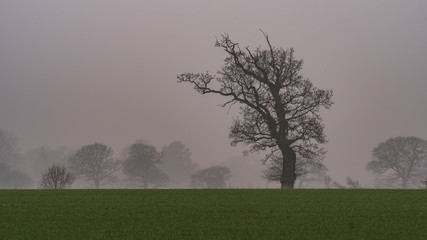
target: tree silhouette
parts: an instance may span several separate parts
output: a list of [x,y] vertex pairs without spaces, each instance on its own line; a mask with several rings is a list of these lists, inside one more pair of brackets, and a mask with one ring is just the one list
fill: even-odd
[[65,167],[53,164],[42,173],[42,179],[39,184],[41,189],[62,189],[70,187],[72,183],[73,183],[75,179],[73,175],[69,172],[67,171]]
[[293,188],[296,177],[296,154],[312,161],[321,161],[324,151],[317,144],[327,142],[323,131],[324,127],[319,113],[320,107],[329,108],[332,104],[332,91],[319,89],[313,86],[311,82],[300,73],[304,61],[296,59],[292,48],[285,50],[281,48],[276,48],[271,45],[268,36],[264,34],[269,49],[263,50],[259,48],[252,52],[248,47],[241,49],[238,43],[233,42],[228,35],[223,35],[221,39],[216,41],[216,47],[222,48],[228,55],[224,61],[224,65],[216,76],[208,73],[185,73],[178,76],[178,82],[192,84],[197,92],[204,94],[218,94],[228,99],[222,106],[231,106],[235,104],[240,104],[240,111],[242,118],[235,119],[232,124],[230,134],[233,146],[240,143],[250,146],[248,153],[269,150],[264,160],[278,159],[282,162],[281,176],[280,180],[282,188]]

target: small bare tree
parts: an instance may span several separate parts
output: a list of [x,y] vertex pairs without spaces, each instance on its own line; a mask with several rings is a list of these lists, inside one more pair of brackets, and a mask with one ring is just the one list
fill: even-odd
[[74,181],[75,179],[73,175],[67,171],[65,167],[53,164],[42,173],[42,179],[39,184],[41,189],[60,189],[69,188]]

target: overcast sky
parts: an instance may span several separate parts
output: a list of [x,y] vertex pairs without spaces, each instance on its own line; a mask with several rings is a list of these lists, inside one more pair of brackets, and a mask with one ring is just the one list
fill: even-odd
[[216,72],[222,64],[225,54],[221,49],[213,47],[216,38],[227,32],[232,40],[251,47],[266,46],[259,28],[268,34],[273,45],[282,48],[294,47],[298,58],[304,59],[303,73],[318,87],[333,89],[335,103],[331,110],[322,112],[328,138],[326,164],[332,177],[342,182],[349,176],[367,184],[372,175],[365,170],[366,163],[371,159],[371,151],[379,143],[395,136],[414,136],[427,139],[427,0],[390,1],[341,1],[157,1],[15,1],[0,0],[0,127],[17,136],[23,149],[28,150],[42,145],[53,147],[64,145],[75,147],[99,141],[113,147],[118,154],[124,146],[142,138],[159,148],[179,139],[193,151],[193,160],[203,167],[221,162],[232,156],[240,155],[242,148],[231,148],[228,132],[233,113],[217,106],[225,100],[220,97],[198,95],[190,85],[177,84],[176,75],[186,72]]

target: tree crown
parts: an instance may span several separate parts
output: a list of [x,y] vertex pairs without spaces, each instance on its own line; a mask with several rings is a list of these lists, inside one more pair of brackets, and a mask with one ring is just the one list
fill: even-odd
[[[185,73],[178,76],[178,82],[187,82],[193,84],[196,91],[203,94],[212,93],[224,96],[228,100],[220,106],[231,106],[235,104],[240,104],[240,111],[242,118],[235,118],[232,124],[230,134],[232,145],[242,143],[250,146],[248,152],[255,152],[270,149],[271,153],[267,155],[266,160],[274,156],[279,149],[278,145],[283,144],[291,146],[293,150],[305,158],[321,160],[325,150],[318,147],[318,143],[326,143],[326,138],[323,131],[324,127],[319,113],[320,107],[329,108],[332,104],[332,90],[318,89],[306,78],[300,73],[304,61],[294,58],[294,48],[285,49],[272,47],[269,40],[268,36],[264,34],[268,47],[264,50],[258,47],[254,52],[247,47],[241,49],[239,44],[232,41],[228,35],[223,35],[221,39],[216,41],[215,46],[223,49],[228,55],[224,61],[224,65],[216,76],[209,73]],[[216,88],[212,86],[213,80],[220,85]]]

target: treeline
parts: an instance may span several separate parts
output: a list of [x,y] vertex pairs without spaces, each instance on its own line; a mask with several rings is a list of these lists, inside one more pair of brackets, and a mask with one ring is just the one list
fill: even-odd
[[[17,138],[4,130],[0,130],[0,189],[42,188],[202,188],[267,188],[269,183],[277,184],[281,180],[281,162],[280,158],[262,165],[258,160],[250,162],[247,158],[239,157],[222,162],[220,165],[202,169],[193,161],[190,149],[180,141],[174,141],[160,150],[144,141],[137,141],[125,147],[115,156],[112,148],[101,143],[95,143],[84,145],[76,149],[68,147],[61,147],[54,149],[46,147],[39,147],[21,154]],[[382,188],[427,188],[427,141],[414,137],[396,137],[380,143],[373,149],[372,158],[368,163],[366,169],[376,175],[376,185],[369,187]],[[328,168],[323,164],[299,156],[297,163],[297,179],[295,183],[295,188],[366,188],[357,180],[347,177],[346,184],[342,184],[332,179],[328,174]],[[266,185],[259,184],[262,180]]]
[[137,141],[121,151],[118,157],[114,157],[113,149],[101,143],[95,143],[84,145],[75,150],[69,147],[61,147],[53,150],[47,147],[40,147],[22,154],[19,150],[16,137],[0,129],[0,188],[6,189],[35,188],[66,188],[71,187],[73,183],[78,182],[78,187],[89,188],[114,187],[139,188],[223,188],[228,187],[227,182],[231,175],[230,169],[222,166],[215,166],[204,169],[200,169],[198,165],[192,161],[190,149],[179,141],[174,141],[160,150],[144,141]]

